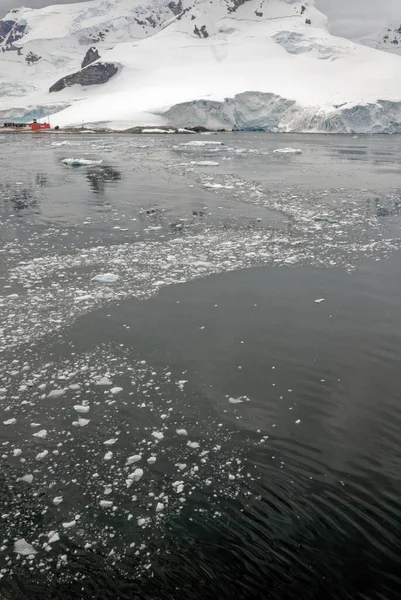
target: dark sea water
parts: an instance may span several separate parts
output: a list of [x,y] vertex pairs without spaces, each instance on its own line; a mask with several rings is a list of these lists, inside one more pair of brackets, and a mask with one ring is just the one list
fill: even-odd
[[[400,248],[401,137],[274,135],[251,133],[204,136],[24,135],[0,136],[0,597],[5,600],[170,599],[178,600],[287,599],[391,600],[401,595],[401,271]],[[274,153],[288,146],[302,153]]]

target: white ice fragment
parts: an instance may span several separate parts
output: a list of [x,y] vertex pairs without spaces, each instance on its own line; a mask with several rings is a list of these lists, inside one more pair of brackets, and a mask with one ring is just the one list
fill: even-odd
[[92,278],[91,281],[96,283],[103,284],[109,284],[114,283],[118,281],[119,277],[117,274],[111,273],[100,273]]
[[108,451],[104,456],[104,460],[111,460],[113,455],[114,454],[110,451]]
[[113,502],[112,501],[104,500],[100,500],[99,504],[100,504],[101,507],[108,508],[113,506]]
[[156,512],[161,512],[164,508],[164,504],[160,502],[158,502],[156,506]]
[[138,518],[137,521],[138,526],[142,526],[146,524],[147,523],[147,519],[145,518]]
[[56,542],[60,540],[60,537],[58,533],[53,531],[51,536],[49,536],[48,543],[49,544],[55,543]]
[[48,398],[57,398],[65,394],[65,389],[56,389],[54,390],[53,390],[48,394]]
[[190,440],[187,444],[187,446],[192,447],[190,448],[196,449],[200,447],[200,444],[197,442],[190,442]]
[[41,460],[47,456],[48,455],[48,451],[47,450],[43,450],[42,452],[37,454],[36,456],[36,460]]
[[69,387],[69,389],[76,391],[74,390],[79,390],[80,388],[80,384],[76,383],[77,384],[71,384]]
[[90,407],[86,405],[74,405],[74,410],[79,413],[88,413],[90,409]]
[[136,468],[135,471],[128,476],[128,479],[133,481],[135,482],[139,481],[142,477],[144,473],[142,469],[140,468]]
[[78,420],[73,422],[73,425],[81,427],[83,427],[87,426],[90,422],[90,419],[78,418]]
[[102,164],[102,160],[92,160],[81,158],[66,158],[61,161],[64,165],[73,167],[86,166],[98,165]]
[[112,385],[112,381],[106,377],[102,377],[94,382],[96,383],[94,384],[98,385],[107,386]]
[[121,387],[114,387],[110,389],[110,393],[113,395],[115,395],[121,392],[122,390],[123,392],[123,388]]
[[280,148],[273,151],[273,153],[282,154],[301,154],[303,150],[299,149],[295,149],[290,147],[287,148]]
[[33,475],[29,474],[27,474],[16,480],[19,481],[23,481],[29,484],[31,484],[33,480]]
[[53,504],[57,506],[58,505],[62,503],[63,501],[63,497],[61,496],[57,497],[56,496],[53,500]]
[[316,299],[315,302],[317,304],[319,304],[325,301],[325,299],[323,298],[318,298],[320,299]]
[[191,165],[204,166],[211,167],[215,166],[219,166],[219,163],[215,161],[209,161],[205,160],[203,161],[191,161],[190,163]]
[[301,420],[299,419],[295,421],[295,424],[300,424],[301,422]]
[[154,432],[152,432],[152,436],[159,440],[163,439],[164,438],[164,434],[162,432],[156,431]]
[[229,397],[229,403],[233,404],[237,404],[245,402],[244,401],[241,397],[237,398]]
[[6,426],[15,424],[17,422],[16,418],[13,418],[9,419],[5,421],[3,421],[3,424],[6,425]]
[[187,465],[186,463],[176,463],[175,466],[181,471],[186,470],[184,469],[188,466]]
[[176,432],[178,435],[183,436],[187,436],[188,434],[186,429],[177,429]]
[[62,525],[65,529],[68,529],[74,527],[76,525],[76,521],[75,519],[69,522],[63,522]]
[[16,457],[22,454],[22,450],[20,449],[14,449],[13,452],[13,456]]
[[37,437],[42,439],[46,438],[47,434],[47,430],[43,429],[33,434],[33,437]]
[[37,552],[33,547],[33,546],[26,542],[27,541],[23,538],[16,540],[14,544],[14,552],[24,556],[34,555],[38,553]]
[[156,461],[156,457],[154,456],[152,456],[148,458],[147,461],[150,464],[154,464]]
[[134,455],[129,457],[128,457],[126,462],[126,466],[128,466],[135,463],[140,461],[142,457],[141,455]]
[[118,440],[118,438],[113,438],[106,440],[104,443],[104,445],[110,446],[115,444]]

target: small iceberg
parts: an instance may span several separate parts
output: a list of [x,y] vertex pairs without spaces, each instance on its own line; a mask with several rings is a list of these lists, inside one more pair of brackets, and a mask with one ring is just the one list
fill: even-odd
[[120,277],[116,274],[112,273],[100,273],[92,278],[90,282],[101,284],[109,284],[116,283]]
[[102,164],[102,160],[92,160],[80,158],[66,158],[61,161],[64,165],[73,167],[98,165]]
[[273,151],[273,153],[280,154],[302,154],[302,150],[300,149],[289,148],[291,147],[287,148],[280,148]]

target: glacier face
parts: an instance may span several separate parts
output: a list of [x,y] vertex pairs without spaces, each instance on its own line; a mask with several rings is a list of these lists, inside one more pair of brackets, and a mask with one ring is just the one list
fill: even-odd
[[[331,35],[327,28],[327,19],[315,7],[312,0],[196,0],[90,0],[79,4],[67,4],[36,10],[23,8],[12,11],[0,22],[0,119],[41,117],[50,113],[52,125],[66,126],[86,124],[91,127],[104,126],[122,129],[138,125],[187,127],[201,125],[214,129],[249,129],[269,131],[313,131],[355,133],[399,133],[401,90],[401,83],[395,75],[401,64],[401,57],[377,51]],[[99,78],[93,84],[80,69],[89,48],[100,56],[92,62],[92,71],[102,64],[116,65],[111,79]],[[50,95],[49,90],[60,80],[68,81],[68,87]]]

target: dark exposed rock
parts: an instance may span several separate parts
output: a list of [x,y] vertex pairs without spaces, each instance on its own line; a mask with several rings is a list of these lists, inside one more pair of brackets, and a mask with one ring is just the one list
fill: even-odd
[[194,30],[194,34],[198,36],[200,38],[205,38],[209,37],[209,34],[207,30],[205,25],[201,26],[200,30],[195,24]]
[[16,21],[0,20],[0,43],[2,43],[7,37],[14,26]]
[[168,6],[175,16],[179,15],[183,10],[182,0],[177,0],[179,1],[171,1],[168,5]]
[[8,44],[12,44],[22,38],[25,32],[27,25],[25,24],[15,24],[10,33],[8,37],[7,42]]
[[228,7],[228,12],[233,13],[231,12],[235,12],[238,8],[250,0],[230,0],[230,4]]
[[99,85],[106,83],[110,79],[118,72],[118,67],[112,63],[105,63],[97,62],[77,72],[62,78],[50,87],[49,91],[52,92],[60,91],[65,88],[77,84],[84,86]]
[[83,69],[91,64],[97,60],[101,58],[98,51],[96,47],[92,47],[90,48],[89,48],[85,55],[85,56],[81,64],[81,68]]
[[36,63],[40,61],[42,57],[32,52],[27,52],[29,53],[25,56],[25,60],[28,65],[31,65]]

